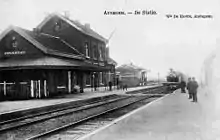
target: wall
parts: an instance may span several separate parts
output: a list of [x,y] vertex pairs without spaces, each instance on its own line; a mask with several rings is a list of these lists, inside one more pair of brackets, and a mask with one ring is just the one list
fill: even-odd
[[201,87],[203,87],[203,91],[205,91],[206,95],[208,98],[208,99],[212,101],[213,109],[214,112],[220,112],[220,101],[219,103],[220,97],[220,93],[219,95],[220,87],[220,53],[219,49],[217,49],[208,57],[207,58],[204,63],[203,68],[202,75],[203,79],[202,83],[205,84]]
[[[4,37],[2,39],[0,42],[0,58],[6,57],[9,58],[13,58],[30,57],[43,55],[43,53],[27,40],[19,34],[16,32],[12,30]],[[14,36],[17,42],[17,47],[13,47],[12,44],[12,39]],[[22,54],[12,54],[4,55],[5,52],[22,52]]]
[[[49,20],[41,29],[41,32],[48,33],[46,34],[51,34],[51,35],[60,37],[73,46],[82,53],[83,52],[82,47],[82,38],[83,36],[81,32],[74,28],[71,28],[71,25],[68,24],[64,21],[59,18],[60,17],[55,16]],[[55,29],[55,24],[60,21],[61,27],[57,32]]]
[[[98,46],[102,47],[104,51],[102,53],[103,56],[105,56],[105,47],[106,49],[105,43],[83,33],[75,28],[74,27],[58,17],[59,16],[55,16],[49,20],[41,29],[41,33],[42,32],[53,35],[53,36],[57,36],[61,38],[77,49],[80,53],[84,54],[86,53],[85,44],[87,42],[89,46],[90,50],[90,57],[93,58],[94,58],[93,52],[95,51],[98,53],[99,53],[98,48]],[[55,29],[55,25],[56,23],[60,23],[61,27],[57,32]],[[96,46],[96,48],[93,47]],[[98,54],[97,55],[98,57]]]

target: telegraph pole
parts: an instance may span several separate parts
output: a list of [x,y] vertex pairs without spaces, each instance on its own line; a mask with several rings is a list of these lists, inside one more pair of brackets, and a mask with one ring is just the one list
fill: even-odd
[[[114,34],[116,30],[116,27],[111,33],[109,37],[109,39],[108,37],[106,44],[107,42],[106,47],[108,47],[108,53],[107,56],[108,54],[107,59],[109,56],[109,42],[112,37]],[[109,71],[108,77],[109,79],[109,83],[111,80],[111,74],[112,76],[111,71]],[[115,78],[115,70],[114,73],[113,72]],[[115,67],[113,68],[115,69]]]

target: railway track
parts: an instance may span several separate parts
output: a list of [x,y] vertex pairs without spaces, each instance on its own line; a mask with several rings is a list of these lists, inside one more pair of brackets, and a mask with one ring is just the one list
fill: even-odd
[[[77,126],[80,124],[88,122],[91,120],[95,120],[106,113],[111,112],[136,103],[147,99],[151,99],[155,97],[154,95],[144,95],[140,96],[130,95],[124,95],[122,96],[114,96],[100,100],[95,101],[82,105],[84,106],[79,106],[70,108],[66,108],[55,110],[45,113],[41,113],[7,121],[1,122],[0,131],[0,139],[29,139],[27,140],[36,139],[44,139],[46,136],[55,134],[72,126],[73,127]],[[101,122],[103,121],[98,121]]]
[[142,99],[138,101],[113,110],[100,114],[89,119],[89,118],[78,123],[72,125],[57,132],[53,132],[49,133],[46,135],[39,135],[32,138],[33,139],[52,140],[76,140],[87,134],[91,133],[91,132],[108,124],[118,118],[140,107],[147,104],[156,99],[157,99],[163,95],[158,95],[158,97],[154,96],[152,96],[148,98]]
[[121,97],[117,95],[113,95],[105,98],[104,99],[92,100],[91,101],[84,104],[78,104],[77,106],[69,107],[62,108],[53,110],[48,112],[44,112],[35,114],[31,114],[26,116],[1,122],[0,123],[0,135],[6,131],[9,131],[20,127],[29,125],[43,121],[54,118],[70,113],[72,112],[70,111],[76,111],[82,109],[91,107],[107,101],[113,101],[116,99],[120,99]]
[[[28,129],[22,129],[30,126],[31,126],[51,120],[67,115],[71,115],[72,113],[76,113],[78,112],[87,110],[91,108],[94,108],[101,105],[121,100],[127,98],[127,96],[111,96],[113,97],[102,99],[104,100],[98,100],[88,103],[85,105],[74,107],[69,108],[65,108],[54,110],[50,112],[46,112],[27,116],[3,122],[2,123],[0,127],[0,138],[9,139],[9,133],[13,139],[20,139],[19,136],[23,132],[19,133],[17,132],[24,131],[28,131],[32,129],[26,130]],[[18,134],[18,135],[15,135],[14,134]],[[16,137],[13,137],[13,134],[14,136]]]
[[[74,108],[82,106],[89,104],[95,103],[104,100],[102,101],[107,100],[113,98],[120,95],[113,94],[113,95],[104,96],[102,97],[98,97],[81,101],[70,102],[65,104],[66,105],[58,106],[50,106],[50,109],[34,109],[34,111],[25,111],[25,113],[21,113],[17,115],[12,114],[5,116],[0,116],[0,126],[6,124],[7,124],[21,120],[34,117],[39,116],[46,114],[47,114],[60,111],[67,109]],[[26,115],[23,115],[24,114]]]

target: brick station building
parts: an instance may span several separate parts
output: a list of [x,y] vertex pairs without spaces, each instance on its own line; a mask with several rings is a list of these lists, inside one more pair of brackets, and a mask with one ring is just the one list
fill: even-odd
[[62,93],[73,93],[75,84],[80,87],[80,92],[83,92],[83,89],[87,87],[98,87],[106,84],[110,81],[114,82],[115,70],[116,62],[109,57],[109,50],[106,46],[108,41],[103,37],[91,29],[88,24],[84,25],[76,21],[74,21],[60,14],[55,13],[48,16],[32,31],[31,31],[17,27],[11,26],[0,35],[0,99],[18,99],[41,98],[56,95]]

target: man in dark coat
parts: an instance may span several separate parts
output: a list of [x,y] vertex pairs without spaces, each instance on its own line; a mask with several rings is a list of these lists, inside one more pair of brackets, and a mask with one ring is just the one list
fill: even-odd
[[112,83],[113,82],[109,81],[109,90],[112,91]]
[[117,77],[116,82],[117,88],[119,91],[119,79]]
[[197,102],[197,94],[198,84],[194,77],[192,79],[191,87],[191,91],[193,98],[193,102]]
[[189,99],[192,99],[192,94],[190,89],[191,87],[191,82],[192,84],[191,78],[188,78],[187,88],[189,96]]
[[186,93],[185,89],[186,87],[186,82],[182,80],[180,84],[181,89],[181,93]]

